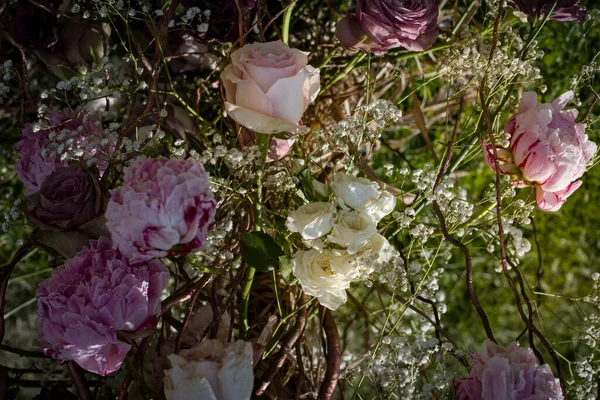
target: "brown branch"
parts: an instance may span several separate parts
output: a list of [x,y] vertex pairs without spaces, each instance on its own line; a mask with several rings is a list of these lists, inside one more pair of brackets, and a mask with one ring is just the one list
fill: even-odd
[[470,299],[481,319],[488,338],[495,343],[497,343],[492,331],[487,315],[483,309],[476,295],[473,284],[472,259],[468,248],[461,242],[450,235],[446,226],[445,219],[437,201],[433,201],[434,210],[440,222],[440,227],[445,238],[452,244],[463,252],[465,258],[466,268],[466,282]]
[[83,373],[79,366],[73,361],[68,361],[67,365],[68,369],[78,393],[81,400],[91,400],[92,398],[90,390]]
[[317,399],[320,400],[328,400],[332,399],[338,382],[341,357],[341,349],[339,337],[336,324],[332,315],[331,310],[322,307],[324,318],[323,327],[327,337],[326,373],[320,388]]
[[197,284],[190,297],[190,302],[184,319],[181,328],[178,332],[176,337],[174,354],[176,354],[179,352],[179,348],[181,344],[181,339],[184,332],[188,324],[192,314],[195,303],[202,289],[209,283],[213,276],[212,274],[205,274],[202,278]]
[[[279,371],[284,364],[288,353],[290,352],[301,335],[306,324],[307,312],[306,307],[302,307],[298,313],[295,324],[288,332],[283,340],[279,351],[265,372],[259,379],[259,386],[255,393],[258,396],[262,395],[270,384],[273,378]],[[302,298],[304,301],[304,296]]]

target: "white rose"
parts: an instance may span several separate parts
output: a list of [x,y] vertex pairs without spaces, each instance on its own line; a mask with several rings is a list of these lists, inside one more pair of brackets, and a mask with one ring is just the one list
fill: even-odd
[[253,363],[252,348],[250,343],[239,340],[232,343],[227,343],[214,339],[205,339],[196,347],[189,349],[181,350],[179,354],[173,354],[168,356],[172,369],[165,370],[165,394],[167,400],[247,400],[251,397],[253,386]]
[[332,227],[332,233],[328,236],[328,240],[332,243],[334,243],[346,248],[349,254],[354,254],[360,250],[377,232],[376,226],[371,219],[366,216],[354,211],[349,211],[341,210]]
[[292,232],[299,232],[305,240],[309,240],[318,238],[328,233],[332,229],[333,217],[336,209],[334,204],[325,202],[315,202],[301,206],[296,210],[289,213],[286,223],[286,227]]
[[395,208],[396,202],[396,198],[390,193],[384,190],[379,197],[375,200],[370,202],[365,205],[363,213],[367,214],[375,223],[379,222],[382,218],[391,213]]
[[347,210],[351,208],[357,211],[363,211],[367,204],[372,202],[378,199],[380,195],[380,191],[377,183],[371,181],[365,178],[361,178],[346,174],[339,173],[334,176],[333,181],[331,186],[339,204],[343,209]]
[[360,265],[362,274],[369,274],[373,272],[376,265],[386,263],[399,255],[398,251],[391,245],[385,237],[377,233],[369,239],[369,240],[363,247],[359,253],[357,253],[358,259],[358,264]]
[[306,251],[299,251],[292,260],[293,273],[298,279],[305,293],[316,297],[322,305],[332,310],[334,310],[346,302],[347,299],[345,290],[350,286],[350,282],[358,275],[358,271],[352,257],[339,251],[333,250],[323,250],[322,252],[313,249]]

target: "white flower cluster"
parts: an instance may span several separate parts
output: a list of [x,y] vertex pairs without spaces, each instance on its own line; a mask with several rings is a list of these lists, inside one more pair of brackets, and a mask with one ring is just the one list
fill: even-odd
[[12,68],[12,60],[8,59],[4,63],[0,64],[0,75],[2,75],[2,80],[5,82],[0,82],[0,104],[3,104],[3,98],[7,97],[10,90],[9,86],[4,83],[11,80],[14,76],[14,72]]
[[331,202],[315,202],[304,205],[289,214],[286,223],[287,228],[292,232],[300,233],[306,245],[311,248],[306,251],[298,251],[292,260],[293,272],[298,279],[305,293],[317,297],[321,304],[333,310],[344,304],[347,298],[345,290],[349,287],[351,281],[367,276],[382,264],[390,262],[397,257],[397,252],[382,235],[377,232],[377,223],[395,209],[396,198],[387,191],[381,191],[376,183],[364,178],[358,178],[351,175],[341,173],[335,175],[331,186],[336,199],[337,205]]

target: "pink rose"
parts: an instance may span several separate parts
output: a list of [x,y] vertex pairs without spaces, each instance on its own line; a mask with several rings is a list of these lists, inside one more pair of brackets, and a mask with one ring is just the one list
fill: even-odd
[[[524,93],[520,103],[520,109],[505,125],[505,131],[510,134],[510,144],[508,148],[498,147],[498,159],[501,173],[513,175],[519,186],[536,186],[536,200],[540,209],[548,211],[557,211],[566,200],[582,183],[578,180],[586,170],[586,166],[596,152],[598,146],[593,142],[589,141],[582,124],[574,122],[579,112],[573,109],[561,111],[573,97],[573,92],[569,91],[560,96],[551,103],[538,103],[535,92]],[[493,153],[490,145],[484,145],[484,151],[488,165],[495,171]]]
[[227,65],[221,75],[226,93],[225,108],[229,116],[241,125],[256,132],[267,134],[286,131],[292,133],[297,130],[302,115],[309,105],[316,97],[320,89],[319,70],[307,64],[308,62],[307,53],[291,48],[280,41],[263,43],[251,43],[231,53],[231,64]]
[[357,0],[355,15],[348,15],[341,19],[337,26],[335,35],[340,41],[343,47],[352,50],[363,49],[368,52],[372,52],[378,55],[385,54],[389,49],[401,47],[414,51],[422,51],[432,46],[438,36],[437,25],[439,10],[434,0]]
[[132,345],[117,339],[117,331],[127,331],[132,332],[151,328],[154,322],[154,317],[160,312],[160,295],[166,284],[169,276],[168,270],[159,260],[153,260],[148,263],[132,267],[118,251],[112,248],[110,242],[103,237],[81,250],[76,256],[66,261],[64,267],[55,270],[50,278],[44,281],[40,285],[37,297],[38,311],[38,323],[43,338],[50,346],[44,353],[60,360],[73,360],[83,368],[97,374],[106,375],[118,369],[125,358]]
[[162,257],[175,253],[186,253],[193,249],[201,247],[205,240],[216,213],[216,201],[210,189],[208,175],[201,164],[192,160],[169,159],[163,158],[149,159],[142,156],[134,160],[125,171],[123,186],[112,191],[106,213],[107,227],[111,232],[114,245],[134,263],[146,261],[155,257]]
[[20,152],[21,156],[15,167],[18,176],[25,186],[25,194],[30,195],[38,191],[44,179],[58,167],[68,167],[68,161],[81,159],[95,163],[101,173],[107,168],[109,156],[114,149],[114,143],[110,139],[105,139],[100,119],[79,107],[74,110],[68,109],[51,111],[46,119],[47,127],[34,132],[34,124],[25,124],[20,141],[15,144],[15,149]]
[[508,399],[515,400],[556,400],[563,399],[559,381],[555,378],[547,365],[539,366],[532,350],[521,348],[516,342],[505,348],[487,340],[482,345],[480,353],[471,355],[473,364],[468,378],[458,379],[455,386],[455,392],[457,400],[504,400]]

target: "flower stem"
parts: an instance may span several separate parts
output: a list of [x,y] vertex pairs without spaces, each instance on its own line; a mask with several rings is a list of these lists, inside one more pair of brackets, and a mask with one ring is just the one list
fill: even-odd
[[[248,309],[249,299],[254,277],[256,272],[255,268],[248,265],[247,268],[246,275],[242,284],[242,291],[240,303],[240,319],[241,319],[239,335],[240,339],[245,339],[249,328],[248,319]],[[257,171],[256,182],[256,191],[254,227],[254,231],[261,231],[262,194],[262,169]],[[259,133],[256,133],[256,144],[259,148],[261,155],[262,155],[263,165],[266,161],[269,146],[271,139],[271,135]]]
[[287,7],[285,11],[283,16],[282,35],[282,40],[285,44],[289,44],[289,31],[292,12],[296,3],[295,1],[292,1]]

